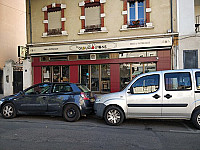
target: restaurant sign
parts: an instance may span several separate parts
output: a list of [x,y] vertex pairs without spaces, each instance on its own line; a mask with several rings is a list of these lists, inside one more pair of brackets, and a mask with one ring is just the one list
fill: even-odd
[[96,43],[88,44],[70,45],[61,45],[55,46],[33,47],[29,47],[29,53],[30,55],[39,54],[58,53],[65,53],[81,51],[84,52],[84,51],[103,50],[119,49],[136,48],[154,47],[161,46],[172,46],[172,38],[170,37],[168,38],[163,38],[145,39],[124,41],[114,42]]

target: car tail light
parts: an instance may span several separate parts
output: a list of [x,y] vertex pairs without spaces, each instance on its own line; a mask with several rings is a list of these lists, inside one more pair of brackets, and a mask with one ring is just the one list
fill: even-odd
[[89,100],[89,99],[85,94],[84,92],[81,92],[81,96],[83,99],[84,100]]

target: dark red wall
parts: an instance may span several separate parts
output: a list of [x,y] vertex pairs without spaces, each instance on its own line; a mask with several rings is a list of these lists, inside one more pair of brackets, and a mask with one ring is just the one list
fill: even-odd
[[171,70],[171,51],[169,50],[161,50],[159,51],[158,52],[158,58],[157,67],[157,71],[167,70]]
[[70,82],[73,83],[79,83],[79,66],[77,65],[75,66],[70,66]]
[[110,82],[111,92],[115,92],[120,91],[120,64],[111,64],[110,67],[110,76],[111,74],[110,78]]

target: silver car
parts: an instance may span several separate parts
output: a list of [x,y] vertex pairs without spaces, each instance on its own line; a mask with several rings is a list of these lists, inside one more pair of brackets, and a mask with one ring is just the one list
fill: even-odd
[[166,119],[181,119],[192,120],[195,126],[200,130],[200,69],[185,69],[183,70],[176,70],[160,71],[142,74],[137,77],[127,85],[127,87],[123,90],[119,92],[107,94],[101,96],[96,99],[94,106],[94,110],[97,116],[104,118],[105,122],[109,125],[118,125],[122,123],[124,119],[135,118],[143,118]]

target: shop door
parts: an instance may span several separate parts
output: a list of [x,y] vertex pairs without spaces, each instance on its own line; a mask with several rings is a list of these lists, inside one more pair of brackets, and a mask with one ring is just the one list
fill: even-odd
[[81,65],[80,68],[80,83],[84,85],[90,89],[90,74],[89,72],[90,68],[89,70],[90,65]]
[[98,65],[91,65],[91,91],[100,91],[99,85],[100,73],[100,66]]
[[81,65],[80,68],[80,83],[86,86],[92,91],[97,92],[106,93],[110,92],[110,65],[108,64],[103,64],[101,65]]
[[23,71],[13,71],[13,93],[18,93],[18,92],[23,90]]

